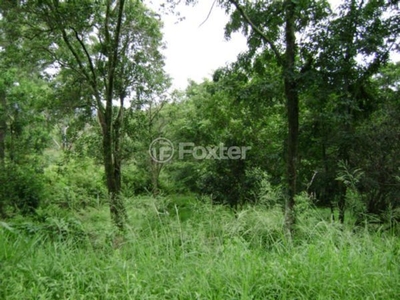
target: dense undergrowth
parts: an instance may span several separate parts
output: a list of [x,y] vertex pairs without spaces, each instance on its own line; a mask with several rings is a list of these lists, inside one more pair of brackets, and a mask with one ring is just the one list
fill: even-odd
[[304,210],[300,214],[295,238],[290,242],[285,238],[281,208],[267,209],[260,207],[248,207],[236,213],[222,206],[215,206],[183,196],[156,199],[141,197],[129,199],[129,226],[124,236],[116,235],[109,221],[109,213],[105,205],[72,213],[54,207],[39,211],[35,217],[28,221],[27,217],[0,224],[0,299],[395,299],[400,293],[400,239],[392,232],[376,229],[372,232],[368,227],[352,228],[330,222],[321,211],[312,209]]

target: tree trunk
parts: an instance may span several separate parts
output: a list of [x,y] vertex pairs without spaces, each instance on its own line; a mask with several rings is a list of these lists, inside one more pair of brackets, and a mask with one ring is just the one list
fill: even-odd
[[6,122],[6,114],[7,111],[6,106],[6,94],[4,90],[0,89],[0,167],[3,167],[5,162],[5,141],[7,125]]
[[338,217],[341,224],[343,224],[345,220],[345,209],[346,203],[345,199],[346,195],[346,187],[344,183],[343,182],[339,182],[339,194],[338,205],[339,215]]
[[121,99],[121,107],[115,123],[113,120],[113,104],[115,74],[118,63],[118,50],[120,42],[120,35],[123,16],[124,4],[124,0],[118,1],[118,15],[114,38],[111,40],[109,29],[109,15],[111,8],[111,2],[108,3],[106,15],[106,43],[110,46],[110,50],[108,54],[108,71],[107,82],[105,92],[105,97],[106,103],[104,113],[99,109],[103,134],[103,150],[105,171],[108,191],[110,204],[110,212],[112,220],[120,231],[124,231],[127,217],[123,200],[120,194],[121,188],[121,161],[119,145],[120,133],[120,117],[122,117],[123,103],[123,99]]
[[287,158],[287,173],[288,195],[285,211],[285,222],[286,228],[289,234],[293,233],[295,221],[295,216],[294,212],[296,189],[297,170],[298,148],[299,109],[299,99],[297,87],[295,66],[296,48],[295,25],[295,15],[296,5],[294,1],[288,0],[286,3],[286,21],[285,34],[286,42],[285,65],[283,69],[285,91],[288,120]]
[[152,187],[152,194],[154,198],[158,196],[160,192],[158,183],[159,181],[159,169],[157,165],[159,163],[151,159],[150,165],[151,163],[151,169]]
[[254,24],[241,6],[237,0],[229,0],[237,9],[243,18],[262,39],[268,44],[275,55],[279,64],[282,68],[285,90],[286,103],[288,122],[288,135],[287,142],[286,171],[288,195],[285,210],[285,223],[288,234],[291,236],[293,232],[295,221],[294,211],[296,190],[297,168],[298,153],[299,103],[299,98],[297,86],[297,73],[295,64],[297,48],[296,50],[295,22],[296,20],[297,1],[289,0],[285,0],[284,6],[285,22],[285,37],[286,51],[283,58],[279,52],[279,49],[269,37],[258,27]]
[[[4,172],[5,162],[5,146],[6,128],[7,130],[6,123],[6,95],[4,90],[0,88],[0,172]],[[0,218],[4,218],[5,216],[3,202],[4,204],[4,199],[0,199]]]
[[[121,187],[121,178],[120,174],[121,168],[121,163],[119,157],[119,153],[115,153],[115,141],[112,132],[112,115],[109,111],[107,114],[107,107],[105,116],[100,110],[99,113],[99,117],[102,129],[103,143],[103,155],[105,171],[109,200],[111,219],[120,231],[124,231],[126,219],[126,211],[123,200],[120,195]],[[115,137],[116,139],[120,137]]]
[[331,213],[331,221],[333,222],[335,221],[334,208],[334,197],[333,199],[334,191],[334,184],[332,176],[330,175],[331,170],[330,170],[326,152],[326,141],[325,137],[326,135],[326,131],[322,129],[322,157],[324,165],[325,179],[323,183],[325,186],[324,191],[325,189],[324,198],[329,201],[329,205]]

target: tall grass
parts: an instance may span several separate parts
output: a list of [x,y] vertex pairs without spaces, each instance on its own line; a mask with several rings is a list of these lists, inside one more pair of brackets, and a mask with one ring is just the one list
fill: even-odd
[[[247,208],[236,214],[223,207],[214,207],[194,201],[190,198],[178,197],[171,199],[160,199],[142,198],[130,199],[129,208],[130,221],[128,230],[123,238],[114,233],[108,221],[108,208],[91,209],[77,213],[74,222],[63,222],[64,230],[68,231],[68,224],[72,223],[70,232],[61,239],[54,238],[54,218],[46,221],[46,226],[32,223],[0,225],[0,299],[396,299],[400,294],[400,242],[398,237],[383,233],[371,233],[366,228],[356,232],[321,219],[317,211],[308,212],[299,220],[296,237],[290,244],[284,237],[282,213],[279,209]],[[80,223],[86,236],[76,229]],[[35,230],[26,230],[31,226],[43,226]],[[53,227],[47,224],[52,220]]]

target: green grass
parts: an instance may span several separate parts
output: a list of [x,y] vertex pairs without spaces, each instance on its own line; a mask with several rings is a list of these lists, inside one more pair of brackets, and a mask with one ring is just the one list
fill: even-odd
[[173,199],[134,198],[128,200],[130,221],[126,235],[122,238],[115,234],[109,220],[107,207],[82,211],[76,214],[73,219],[62,216],[48,218],[43,224],[18,220],[9,223],[12,229],[0,224],[0,299],[269,299],[397,299],[400,294],[400,242],[398,237],[380,232],[370,232],[365,228],[355,231],[321,220],[317,211],[310,211],[299,219],[296,239],[289,243],[284,236],[282,212],[278,209],[268,211],[262,208],[247,208],[235,215],[226,208],[209,206],[184,197]]

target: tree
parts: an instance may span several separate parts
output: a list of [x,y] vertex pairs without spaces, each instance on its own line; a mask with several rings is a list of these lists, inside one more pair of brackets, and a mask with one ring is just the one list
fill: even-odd
[[[325,18],[329,12],[327,1],[294,1],[290,0],[280,1],[258,1],[254,2],[233,0],[221,1],[229,13],[233,4],[235,10],[231,15],[231,20],[227,27],[227,35],[242,28],[247,36],[251,54],[257,55],[260,50],[266,56],[275,59],[281,70],[281,74],[284,85],[284,91],[286,102],[287,125],[286,154],[286,175],[288,196],[286,201],[285,220],[287,230],[291,234],[295,222],[294,209],[297,186],[299,119],[299,80],[304,72],[309,68],[310,58],[305,55],[301,48],[302,39]],[[299,42],[296,35],[302,35]]]
[[[293,209],[297,183],[297,169],[301,166],[298,153],[299,113],[299,99],[307,100],[307,95],[312,94],[315,99],[319,99],[329,107],[333,107],[341,113],[333,118],[339,121],[335,125],[323,123],[322,128],[331,128],[330,134],[341,137],[338,141],[338,159],[348,160],[350,150],[355,119],[367,115],[373,98],[368,88],[369,79],[387,62],[389,52],[397,47],[398,21],[398,15],[391,11],[395,5],[373,0],[367,2],[347,1],[340,8],[340,13],[330,15],[330,9],[327,1],[259,1],[251,2],[231,0],[225,2],[228,13],[230,9],[228,2],[237,9],[231,14],[231,21],[227,27],[227,35],[240,28],[248,37],[249,53],[256,57],[262,55],[275,59],[281,68],[285,94],[288,121],[287,160],[288,199],[286,213],[286,223],[289,230],[294,221]],[[345,186],[339,184],[340,193],[339,202],[339,218],[343,223],[346,191]],[[326,160],[326,140],[321,139],[324,143],[322,154],[324,158],[325,172],[330,173],[338,167],[332,167]],[[365,60],[361,63],[356,62],[361,56]],[[330,91],[333,98],[326,97]],[[319,108],[318,112],[327,112]],[[340,104],[336,107],[335,100]]]
[[[358,159],[353,159],[359,145],[356,140],[358,124],[369,119],[378,105],[379,101],[377,90],[373,88],[372,78],[388,63],[390,52],[398,47],[399,20],[396,5],[375,0],[365,1],[350,0],[345,2],[339,7],[338,12],[331,15],[328,22],[311,39],[308,51],[313,58],[314,62],[308,77],[304,81],[309,87],[307,92],[309,96],[306,104],[313,116],[310,120],[316,128],[314,138],[318,138],[324,172],[329,181],[336,177],[339,170],[338,161],[345,161],[353,168],[360,168],[355,163]],[[326,181],[325,186],[329,185],[329,196],[337,195],[339,212],[339,219],[343,224],[346,204],[346,186],[340,182],[336,184]]]
[[399,103],[400,63],[395,64],[390,64],[380,69],[379,73],[371,80],[370,87],[374,92],[375,98],[375,108],[368,119],[364,119],[357,124],[355,139],[357,143],[357,148],[350,152],[350,161],[356,166],[360,168],[364,171],[364,175],[361,179],[358,185],[358,189],[362,196],[362,203],[365,214],[358,216],[358,222],[363,221],[370,216],[378,217],[381,221],[390,222],[395,220],[399,221],[399,215],[392,212],[400,206],[400,199],[399,195],[400,183],[398,176],[400,168],[400,107]]
[[36,54],[29,51],[26,40],[21,39],[22,26],[18,17],[18,11],[20,7],[20,1],[3,1],[0,5],[0,137],[0,215],[7,216],[9,211],[18,209],[23,213],[31,213],[37,208],[42,197],[42,175],[43,167],[40,155],[47,144],[48,138],[48,125],[43,105],[51,96],[51,92],[46,81],[41,75],[43,65]]
[[126,213],[123,200],[120,196],[121,182],[121,167],[122,161],[121,152],[123,132],[124,108],[127,102],[137,97],[137,91],[149,93],[163,85],[165,76],[162,70],[163,60],[159,50],[161,43],[160,22],[156,20],[152,12],[146,9],[142,2],[137,0],[77,1],[68,1],[32,0],[23,4],[22,11],[25,12],[26,36],[34,39],[39,36],[48,41],[48,46],[41,48],[52,58],[53,66],[73,77],[84,85],[83,91],[90,91],[90,95],[80,94],[79,99],[89,107],[96,110],[102,134],[102,142],[103,160],[110,203],[110,210],[111,218],[120,230],[124,230],[126,219]]
[[166,95],[153,95],[140,100],[144,106],[139,105],[131,108],[128,112],[130,116],[128,119],[126,124],[127,134],[132,142],[131,147],[135,149],[135,155],[134,159],[136,167],[144,171],[148,176],[150,182],[151,180],[151,192],[154,198],[160,193],[159,179],[161,171],[166,163],[165,161],[160,161],[157,159],[157,155],[153,157],[150,153],[151,149],[148,148],[152,145],[156,145],[156,139],[165,137],[166,126],[170,122],[169,117],[164,114],[163,110],[167,104],[166,99]]

